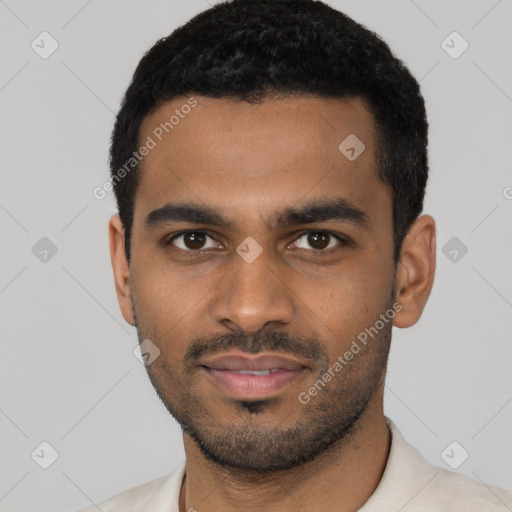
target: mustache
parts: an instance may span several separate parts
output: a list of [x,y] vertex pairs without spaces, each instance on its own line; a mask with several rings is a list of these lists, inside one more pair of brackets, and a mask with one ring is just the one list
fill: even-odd
[[203,356],[225,352],[231,349],[237,349],[243,352],[254,354],[265,351],[283,352],[302,357],[321,367],[328,365],[328,356],[322,347],[316,340],[298,335],[293,335],[280,331],[265,331],[258,334],[250,335],[238,332],[229,333],[221,335],[196,338],[189,345],[183,358],[187,366],[193,365]]

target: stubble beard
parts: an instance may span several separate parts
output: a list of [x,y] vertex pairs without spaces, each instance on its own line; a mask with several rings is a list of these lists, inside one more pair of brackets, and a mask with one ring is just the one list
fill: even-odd
[[[285,418],[280,424],[272,426],[272,410],[278,407],[282,397],[256,401],[232,400],[232,406],[236,409],[239,419],[235,424],[223,424],[207,406],[204,399],[194,391],[194,385],[186,371],[175,372],[160,358],[146,368],[151,382],[158,396],[168,411],[197,444],[205,458],[222,467],[250,474],[274,473],[288,471],[316,458],[330,449],[337,449],[348,443],[358,429],[359,421],[376,395],[382,388],[385,376],[391,339],[391,322],[376,334],[362,350],[313,397],[308,404],[302,405],[294,394],[292,399],[297,402],[298,410],[292,414],[296,419]],[[213,340],[194,339],[196,346],[234,348],[253,353],[278,347],[293,347],[315,355],[320,364],[312,383],[319,381],[329,368],[329,360],[317,340],[292,337],[282,332],[269,332],[255,338],[249,338],[236,333]],[[140,342],[146,339],[137,327]],[[265,421],[266,414],[270,421]]]

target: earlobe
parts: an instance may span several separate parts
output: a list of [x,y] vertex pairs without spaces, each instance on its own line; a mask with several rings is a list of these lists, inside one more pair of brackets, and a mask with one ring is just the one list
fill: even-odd
[[124,227],[119,216],[114,214],[109,221],[109,237],[111,260],[113,270],[116,292],[121,311],[125,320],[130,324],[134,325],[133,307],[131,297],[131,286],[130,269],[126,258],[125,249],[125,236]]
[[431,291],[433,284],[436,262],[436,251],[435,220],[429,215],[422,215],[416,219],[405,238],[402,245],[400,260],[397,265],[396,282],[396,292],[395,299],[403,307],[396,315],[393,322],[394,326],[403,328],[412,326],[419,320]]

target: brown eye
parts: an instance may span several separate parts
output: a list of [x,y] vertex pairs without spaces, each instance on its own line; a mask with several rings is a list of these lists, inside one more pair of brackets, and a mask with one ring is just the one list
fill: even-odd
[[329,244],[331,236],[324,233],[310,233],[307,238],[308,243],[315,249],[325,249]]
[[[220,245],[212,239],[207,233],[200,231],[191,231],[178,234],[171,238],[166,245],[173,245],[185,251],[195,251],[212,248],[216,248]],[[206,245],[209,239],[211,240],[210,245]]]
[[343,243],[342,239],[330,233],[321,231],[317,232],[312,231],[302,234],[293,244],[298,248],[312,250],[310,249],[321,251]]
[[206,237],[203,233],[188,233],[183,236],[184,245],[188,248],[193,250],[197,249],[201,249],[205,243]]

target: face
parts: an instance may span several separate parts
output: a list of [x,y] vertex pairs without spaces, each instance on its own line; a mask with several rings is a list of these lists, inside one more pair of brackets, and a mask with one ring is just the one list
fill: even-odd
[[[146,369],[160,398],[207,458],[227,467],[256,471],[285,470],[315,457],[334,444],[344,442],[355,430],[360,417],[375,405],[382,390],[395,305],[391,190],[377,178],[376,146],[373,119],[361,99],[331,100],[316,98],[269,99],[258,105],[195,96],[196,106],[183,109],[190,98],[180,98],[164,104],[145,119],[140,132],[140,144],[151,138],[156,144],[143,159],[134,212],[129,273],[130,304],[121,303],[125,317],[136,323],[140,341],[148,339],[162,352]],[[179,121],[167,133],[160,128],[179,110]],[[353,134],[365,145],[358,157],[360,146],[354,144]],[[338,148],[346,138],[353,143]]]

